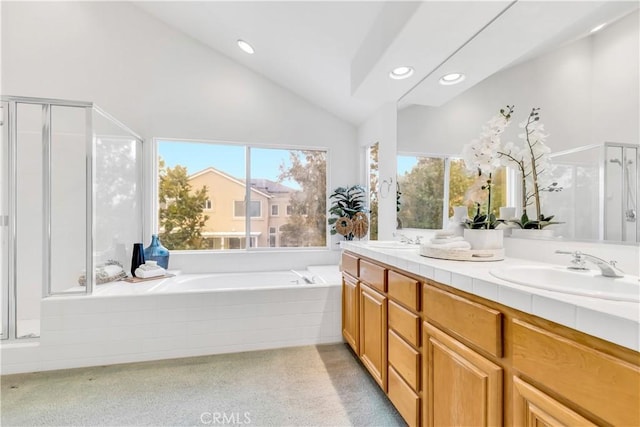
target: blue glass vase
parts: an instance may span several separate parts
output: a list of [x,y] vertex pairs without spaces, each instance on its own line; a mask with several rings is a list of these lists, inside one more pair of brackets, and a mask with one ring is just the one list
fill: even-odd
[[150,245],[144,249],[144,254],[145,260],[152,260],[156,261],[159,266],[165,269],[168,269],[168,265],[170,253],[168,249],[163,246],[160,241],[157,234],[154,234]]

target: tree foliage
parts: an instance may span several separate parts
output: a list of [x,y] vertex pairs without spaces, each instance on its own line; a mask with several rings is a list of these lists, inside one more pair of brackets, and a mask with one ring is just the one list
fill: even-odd
[[418,163],[408,172],[398,178],[399,185],[402,189],[401,208],[398,214],[404,227],[412,228],[435,229],[442,227],[442,221],[444,169],[444,162],[442,158],[418,158]]
[[378,240],[378,227],[379,185],[379,142],[377,142],[370,147],[369,170],[370,183],[369,184],[370,192],[369,196],[370,200],[370,221],[369,236],[370,240]]
[[290,200],[291,214],[286,225],[280,226],[280,246],[307,247],[326,246],[326,152],[317,150],[290,150],[290,166],[280,165],[280,173],[278,178],[280,182],[291,179],[300,185],[301,191],[292,193]]
[[174,168],[166,167],[164,161],[160,159],[159,201],[160,205],[159,213],[160,231],[160,238],[162,242],[168,249],[179,250],[202,249],[203,245],[202,230],[209,216],[203,214],[204,204],[207,199],[207,190],[206,186],[194,191],[189,181],[186,167],[177,164]]

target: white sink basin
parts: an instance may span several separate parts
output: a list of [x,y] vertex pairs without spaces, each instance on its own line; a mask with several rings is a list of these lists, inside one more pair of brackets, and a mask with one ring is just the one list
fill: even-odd
[[398,241],[378,241],[372,240],[374,241],[367,241],[367,245],[373,248],[396,249],[417,249],[419,245],[405,243]]
[[592,270],[584,271],[569,270],[565,267],[541,266],[512,266],[489,270],[491,274],[500,279],[521,285],[564,293],[612,300],[640,302],[640,283],[637,276],[626,275],[622,278],[611,278],[602,276],[599,271]]

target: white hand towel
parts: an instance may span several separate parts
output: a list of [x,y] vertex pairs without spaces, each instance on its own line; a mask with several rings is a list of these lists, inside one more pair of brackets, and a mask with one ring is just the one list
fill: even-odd
[[432,244],[426,245],[435,249],[444,249],[463,250],[467,250],[471,249],[471,245],[469,242],[462,240],[456,240],[458,241],[453,241],[449,243]]
[[433,238],[431,239],[431,243],[436,244],[444,244],[453,242],[462,241],[464,240],[462,236],[451,236],[453,237],[443,238]]
[[165,275],[165,270],[161,268],[149,270],[142,269],[138,267],[135,271],[135,276],[141,278],[147,278],[163,276]]
[[443,230],[437,230],[435,233],[435,238],[441,238],[454,237],[455,235],[453,231],[445,229],[441,229]]

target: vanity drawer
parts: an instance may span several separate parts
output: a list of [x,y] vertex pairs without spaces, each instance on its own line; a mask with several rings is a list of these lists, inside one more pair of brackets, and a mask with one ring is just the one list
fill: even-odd
[[414,314],[392,301],[388,301],[388,321],[389,327],[399,334],[411,344],[419,348],[420,332],[420,317]]
[[382,267],[364,260],[360,260],[359,269],[359,278],[364,282],[370,286],[382,292],[386,292],[386,288],[385,273],[386,269]]
[[352,255],[343,252],[341,261],[342,271],[347,273],[354,277],[358,277],[358,263],[359,259]]
[[398,411],[402,416],[409,426],[419,426],[420,401],[419,397],[402,379],[393,367],[389,366],[388,371],[388,396]]
[[415,391],[419,391],[420,363],[420,353],[414,349],[394,332],[394,331],[388,330],[388,361],[393,367]]
[[640,400],[640,367],[621,360],[515,318],[512,322],[513,346],[513,368],[582,408],[614,425],[640,425],[640,412],[637,405]]
[[388,270],[388,293],[390,297],[396,300],[410,309],[417,312],[420,311],[419,296],[420,298],[420,282],[416,281],[416,280],[391,270]]
[[502,357],[502,314],[498,311],[425,284],[423,305],[426,317],[459,337],[494,356]]

